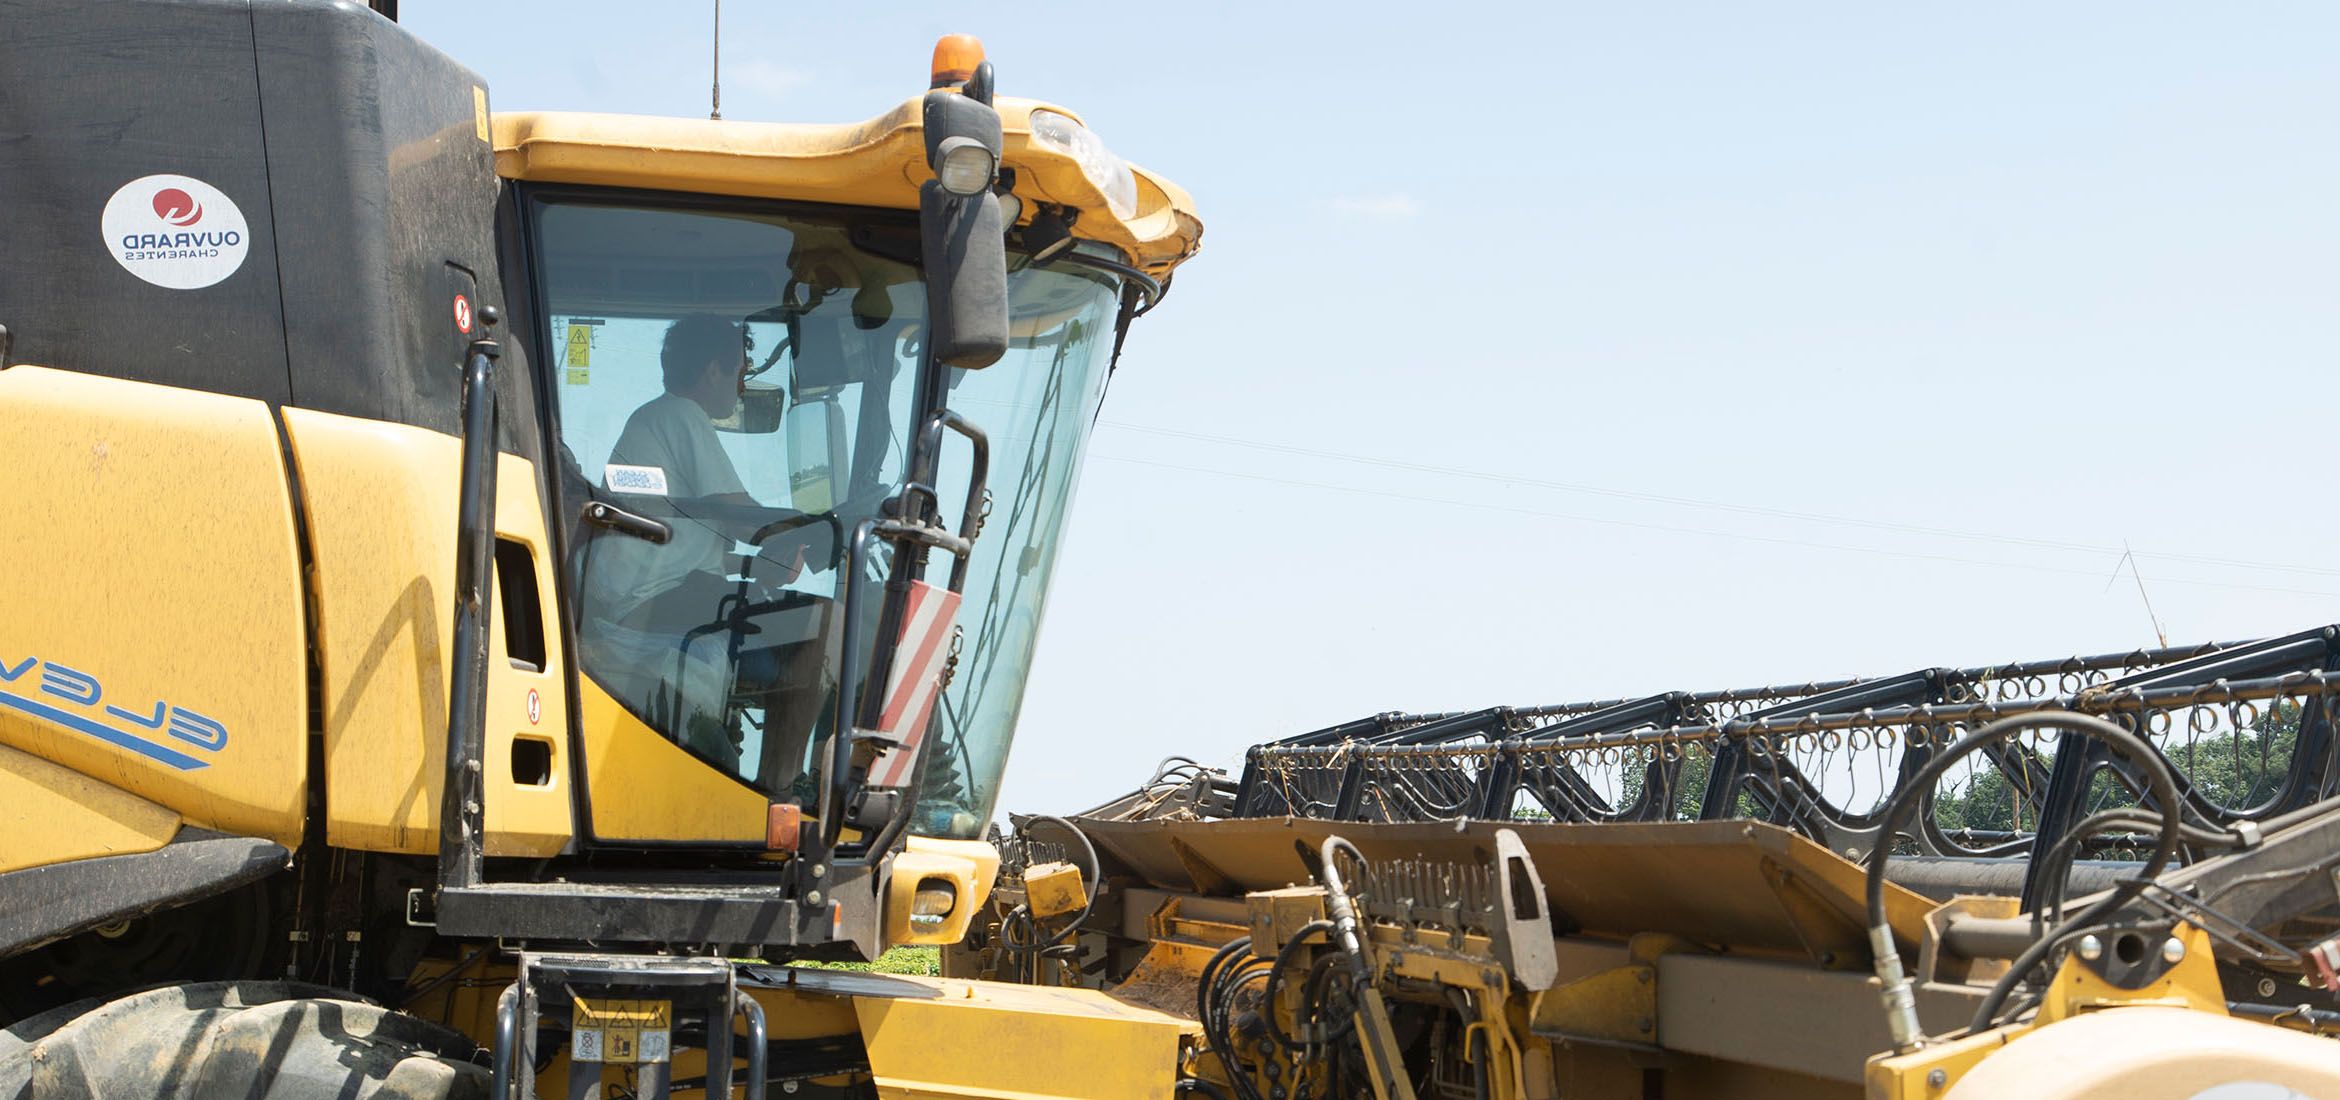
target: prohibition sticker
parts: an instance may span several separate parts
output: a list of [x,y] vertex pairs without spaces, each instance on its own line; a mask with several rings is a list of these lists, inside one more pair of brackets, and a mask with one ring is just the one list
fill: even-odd
[[109,252],[129,273],[153,285],[180,290],[200,289],[221,282],[241,268],[249,250],[249,228],[238,206],[221,191],[200,179],[174,174],[154,174],[125,183],[110,197],[101,216],[101,231]]
[[541,701],[537,689],[530,688],[526,697],[526,713],[529,721],[532,726],[539,724],[541,719]]
[[459,333],[466,334],[471,332],[473,320],[473,313],[471,304],[466,295],[459,294],[454,297],[452,309],[454,320]]

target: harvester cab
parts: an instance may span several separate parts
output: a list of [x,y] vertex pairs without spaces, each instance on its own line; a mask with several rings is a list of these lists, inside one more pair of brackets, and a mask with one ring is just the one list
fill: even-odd
[[0,1019],[160,981],[285,975],[392,995],[486,943],[523,949],[497,1050],[507,1070],[543,1011],[574,1024],[568,997],[662,997],[681,1015],[702,988],[710,1043],[737,1006],[726,956],[875,958],[887,945],[956,941],[988,891],[999,857],[984,842],[1085,437],[1130,321],[1154,303],[1201,233],[1184,192],[1114,156],[1071,110],[993,94],[993,70],[971,37],[942,40],[924,92],[871,121],[839,126],[490,111],[485,83],[374,11],[348,4],[192,0],[58,5],[0,0],[0,190],[15,206],[0,292],[0,466],[32,487],[0,540],[0,796],[20,817],[0,838],[0,895],[43,901],[0,907]]

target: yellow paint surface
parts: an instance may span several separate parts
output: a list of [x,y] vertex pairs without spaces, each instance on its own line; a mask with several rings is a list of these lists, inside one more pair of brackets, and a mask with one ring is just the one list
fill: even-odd
[[[436,852],[452,651],[453,587],[460,442],[452,436],[414,427],[288,408],[283,413],[302,481],[311,533],[325,708],[328,841],[338,846],[419,854]],[[565,691],[552,564],[531,463],[502,454],[497,493],[496,536],[530,548],[544,622],[546,661],[542,670],[517,667],[506,650],[506,599],[492,600],[486,737],[483,756],[487,855],[547,856],[558,853],[572,836]],[[523,737],[551,746],[551,775],[542,786],[515,783],[511,767],[512,745]]]
[[80,859],[153,851],[168,842],[181,826],[178,813],[19,750],[0,747],[0,873]]
[[1116,1000],[1098,991],[904,977],[899,981],[924,988],[919,996],[861,996],[853,1002],[880,1096],[888,1100],[924,1100],[948,1097],[1104,1097],[1171,1100],[1181,1036],[1195,1028],[1191,1021]]
[[[842,125],[789,124],[578,113],[498,113],[493,120],[498,173],[514,179],[917,209],[919,184],[932,176],[925,162],[920,100],[913,99],[872,120]],[[1008,96],[995,100],[1003,125],[1003,166],[1017,171],[1017,186],[1027,217],[1038,201],[1070,206],[1079,212],[1076,235],[1113,245],[1158,279],[1197,250],[1202,230],[1191,196],[1170,181],[1134,166],[1138,206],[1128,217],[1118,215],[1072,157],[1031,138],[1031,111],[1040,108],[1079,118],[1066,108]]]
[[[989,842],[945,839],[911,835],[890,866],[884,921],[887,945],[957,943],[985,903],[997,875],[1000,855]],[[958,900],[940,928],[923,933],[913,931],[909,920],[914,894],[923,881],[937,878],[950,882]]]
[[[275,424],[260,401],[22,365],[0,372],[0,467],[17,488],[0,532],[0,741],[181,814],[190,825],[298,845],[304,808],[307,727],[304,626],[292,510]],[[217,726],[188,725],[181,711]]]
[[646,726],[588,678],[580,677],[581,745],[591,790],[592,826],[596,839],[626,841],[746,841],[760,844],[765,840],[769,799],[715,769]]

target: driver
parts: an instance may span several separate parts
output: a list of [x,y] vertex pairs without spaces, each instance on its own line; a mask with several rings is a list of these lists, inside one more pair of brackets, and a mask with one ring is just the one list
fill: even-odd
[[[750,342],[745,326],[713,314],[696,314],[681,318],[667,328],[660,353],[664,392],[633,411],[614,445],[605,474],[605,486],[615,492],[653,493],[677,501],[700,500],[753,507],[759,504],[747,493],[714,428],[714,422],[734,416],[744,392]],[[675,524],[672,540],[663,546],[627,541],[647,552],[623,556],[622,562],[597,563],[596,578],[602,585],[609,615],[624,620],[644,603],[701,573],[718,579],[727,572],[723,558],[733,544],[728,533],[707,522],[685,519]]]
[[[669,519],[673,537],[663,545],[632,538],[596,539],[587,582],[593,612],[607,627],[593,633],[611,652],[599,665],[623,671],[612,685],[638,711],[700,754],[737,772],[742,751],[725,709],[732,676],[726,634],[703,629],[719,618],[720,603],[738,588],[727,576],[740,522],[718,514],[727,506],[762,507],[746,490],[713,425],[735,414],[743,397],[751,341],[745,325],[713,314],[683,316],[666,329],[660,354],[664,392],[633,411],[614,445],[604,475],[605,487],[615,493],[666,498],[658,511]],[[777,581],[785,583],[801,570],[802,553]]]

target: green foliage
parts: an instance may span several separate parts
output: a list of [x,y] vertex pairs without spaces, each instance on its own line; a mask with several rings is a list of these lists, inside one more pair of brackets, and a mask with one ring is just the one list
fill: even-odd
[[2181,732],[2178,744],[2166,749],[2179,771],[2189,777],[2200,793],[2217,805],[2238,810],[2255,807],[2274,796],[2289,766],[2299,735],[2302,708],[2288,700],[2279,700],[2256,720],[2248,732],[2231,730],[2191,737]]
[[940,976],[939,948],[934,946],[903,946],[889,950],[873,963],[803,961],[793,962],[789,965],[808,968],[923,976]]
[[1966,782],[1937,793],[1934,802],[1934,815],[1940,827],[1947,831],[1972,830],[1987,832],[2011,832],[2028,830],[2035,823],[2007,775],[1994,767],[1985,767]]
[[[1661,820],[1691,821],[1699,819],[1703,799],[1712,774],[1713,758],[1704,745],[1684,745],[1673,777],[1671,807]],[[1631,805],[1638,801],[1648,780],[1648,761],[1646,757],[1627,764],[1621,781],[1621,805]],[[1730,816],[1751,819],[1766,819],[1766,815],[1743,788],[1737,795],[1737,804]]]

